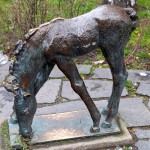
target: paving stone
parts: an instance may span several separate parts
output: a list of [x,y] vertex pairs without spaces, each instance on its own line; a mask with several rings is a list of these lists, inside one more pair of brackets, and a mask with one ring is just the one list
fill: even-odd
[[[150,83],[150,71],[140,70],[128,70],[128,80],[130,80],[134,82],[139,82]],[[112,79],[112,76],[109,68],[97,68],[96,70],[95,68],[94,75],[93,74],[92,78],[97,78],[108,79]],[[146,76],[142,76],[139,74],[143,72],[147,74]]]
[[[85,84],[89,93],[91,97],[91,98],[95,98],[110,97],[112,89],[112,83],[111,81],[107,81],[93,80],[85,80]],[[69,81],[63,81],[62,93],[62,97],[65,98],[72,100],[75,100],[80,99],[78,95],[75,93],[71,87],[71,86]],[[128,94],[126,90],[127,89],[124,89],[122,95],[122,96],[126,96]]]
[[[65,77],[65,76],[61,70],[55,65],[55,66],[50,75],[51,78],[60,78]],[[90,73],[90,70],[92,66],[90,65],[77,65],[77,66],[79,73],[88,74]]]
[[8,62],[8,63],[0,67],[0,82],[2,82],[6,79],[5,78],[9,73],[9,67],[11,63],[12,62]]
[[[37,115],[44,115],[51,114],[60,113],[67,112],[76,111],[84,109],[86,109],[86,108],[85,104],[81,101],[69,101],[71,102],[62,103],[52,106],[48,106],[40,108],[37,109],[36,114]],[[99,107],[105,107],[107,103],[107,100],[102,100],[100,101],[96,101],[95,104]]]
[[142,83],[141,83],[136,92],[138,94],[143,95],[150,96],[150,84]]
[[134,145],[138,147],[138,150],[150,150],[150,141],[139,141]]
[[1,134],[0,136],[0,150],[2,150],[2,145],[1,138]]
[[40,90],[37,95],[36,98],[38,103],[54,103],[57,98],[60,88],[61,84],[61,79],[51,79],[53,80],[48,80]]
[[94,70],[94,75],[92,77],[93,79],[96,78],[108,79],[112,79],[112,76],[109,68],[98,68]]
[[92,66],[90,65],[77,65],[77,66],[79,73],[86,74],[90,74],[90,70]]
[[[142,99],[140,98],[123,98],[125,99],[121,99],[119,109],[119,113],[125,122],[128,127],[149,126],[147,125],[150,125],[150,113],[147,109],[145,105],[142,103]],[[42,115],[54,113],[68,112],[71,111],[77,111],[81,109],[86,109],[86,107],[82,101],[70,101],[72,102],[68,102],[59,104],[53,106],[49,106],[40,108],[37,109],[36,115]],[[98,107],[105,107],[107,104],[107,100],[102,100],[98,101],[95,101],[95,103],[97,106]]]
[[149,98],[148,107],[150,110],[150,100]]
[[13,111],[12,106],[13,108],[13,99],[14,95],[13,94],[8,92],[2,87],[0,87],[0,124],[11,115]]
[[150,130],[138,129],[137,129],[135,133],[138,138],[140,139],[145,138],[149,138],[150,140]]
[[[140,70],[128,70],[128,80],[130,80],[134,82],[139,82],[150,83],[150,71]],[[141,76],[140,73],[145,73],[148,75],[144,76]]]
[[119,112],[121,116],[125,122],[128,127],[132,127],[145,126],[149,126],[150,124],[150,112],[147,108],[143,103],[143,100],[140,98],[128,98],[126,99],[121,99],[120,105],[119,108]]
[[50,77],[53,78],[60,78],[65,77],[65,76],[59,68],[55,65],[55,66],[51,73],[50,72]]

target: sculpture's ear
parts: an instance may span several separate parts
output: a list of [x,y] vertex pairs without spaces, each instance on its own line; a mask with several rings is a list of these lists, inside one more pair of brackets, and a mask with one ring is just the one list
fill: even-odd
[[30,96],[32,95],[28,92],[25,92],[24,95],[25,98]]
[[3,83],[4,88],[9,92],[11,92],[15,94],[16,96],[17,94],[17,90],[16,92],[17,88],[18,87],[14,87],[16,88],[14,89],[13,85],[5,83]]
[[133,7],[137,4],[137,0],[130,0],[131,7]]
[[22,48],[23,44],[22,40],[20,40],[16,43],[15,47],[14,52],[15,50],[15,54],[18,54]]

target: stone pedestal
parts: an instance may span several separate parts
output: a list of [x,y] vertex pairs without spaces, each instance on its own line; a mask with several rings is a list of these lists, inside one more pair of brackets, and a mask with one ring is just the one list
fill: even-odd
[[[49,149],[65,150],[69,149],[69,150],[73,149],[77,150],[78,149],[97,149],[112,146],[131,144],[132,140],[132,139],[129,133],[120,118],[118,117],[117,121],[113,119],[112,127],[108,129],[103,129],[102,127],[99,133],[90,133],[90,128],[92,125],[92,121],[88,111],[86,110],[81,110],[79,111],[68,112],[62,113],[46,115],[36,116],[35,115],[34,120],[32,126],[34,135],[31,141],[30,141],[33,148],[38,149],[37,145],[40,145],[40,149],[46,145],[48,144],[49,145]],[[19,146],[20,137],[18,133],[18,128],[19,130],[18,124],[11,124],[8,119],[11,146],[15,148]],[[101,121],[100,126],[103,121],[104,121],[105,117],[103,115]]]

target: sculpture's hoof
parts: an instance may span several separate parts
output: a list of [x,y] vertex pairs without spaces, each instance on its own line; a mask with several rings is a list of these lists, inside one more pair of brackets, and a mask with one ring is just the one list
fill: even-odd
[[104,107],[101,113],[102,115],[106,116],[108,114],[109,110],[107,107],[105,109]]
[[90,132],[92,133],[96,133],[100,132],[100,128],[98,127],[91,127]]
[[104,128],[111,128],[112,124],[106,121],[102,123],[101,127]]
[[11,124],[15,124],[18,123],[18,119],[17,119],[16,115],[12,115],[10,121]]

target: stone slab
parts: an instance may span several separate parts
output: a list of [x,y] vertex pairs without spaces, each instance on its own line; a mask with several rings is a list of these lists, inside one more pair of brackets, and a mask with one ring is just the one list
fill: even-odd
[[[92,120],[87,110],[82,110],[78,111],[70,112],[54,114],[41,116],[36,116],[34,119],[32,127],[33,127],[33,131],[34,135],[31,141],[32,144],[36,144],[41,143],[58,141],[57,142],[64,140],[78,139],[83,138],[108,135],[113,134],[120,133],[120,130],[115,120],[113,120],[113,124],[111,128],[107,129],[105,129],[101,128],[101,132],[97,133],[94,134],[90,132],[90,129],[92,125]],[[11,139],[11,135],[15,135],[19,133],[17,132],[15,132],[19,129],[17,124],[11,124],[8,120],[9,126],[10,139]],[[102,116],[101,120],[101,124],[103,120],[104,122],[105,117]],[[10,140],[13,141],[13,140],[14,139]]]
[[[51,78],[61,78],[65,77],[65,76],[61,70],[55,65],[55,66],[50,75]],[[92,66],[90,65],[77,65],[77,66],[79,73],[86,74],[90,74],[90,70]]]
[[40,103],[54,103],[57,98],[61,85],[61,79],[53,79],[49,80],[45,83],[36,96],[37,102]]
[[85,75],[90,74],[90,72],[92,65],[77,65],[77,66],[79,73],[85,74],[87,74]]
[[[88,91],[91,97],[91,98],[95,98],[110,97],[112,89],[112,83],[111,81],[107,81],[93,80],[86,80],[84,81]],[[63,81],[62,92],[61,96],[64,98],[66,98],[70,100],[76,100],[81,98],[74,92],[74,91],[71,87],[70,82],[68,81]],[[128,93],[126,89],[124,89],[122,95],[123,96],[129,95],[128,94]]]
[[[33,125],[34,135],[31,141],[31,144],[43,144],[48,142],[52,144],[56,144],[58,146],[59,142],[62,146],[62,142],[66,141],[67,143],[71,142],[72,143],[82,142],[82,144],[86,141],[93,141],[98,139],[101,138],[103,139],[103,135],[104,135],[109,138],[109,137],[114,140],[108,140],[110,141],[107,143],[115,144],[114,142],[115,138],[113,139],[114,134],[119,134],[119,137],[122,133],[114,120],[113,125],[110,129],[103,129],[102,127],[100,133],[96,133],[94,134],[89,131],[90,128],[92,123],[90,116],[87,110],[80,110],[80,111],[55,114],[44,116],[37,116],[34,118]],[[12,146],[17,146],[17,142],[18,134],[18,125],[16,124],[10,124],[9,122],[9,127],[10,139]],[[126,141],[131,142],[132,140],[131,136],[129,134],[127,139],[120,142]],[[71,146],[70,148],[72,149],[76,148]],[[103,116],[101,120],[104,120]],[[105,142],[105,145],[107,148],[108,144],[107,146]],[[83,145],[80,145],[80,147],[83,146]],[[86,149],[85,146],[84,149]]]
[[[129,127],[147,126],[149,126],[150,124],[150,113],[146,106],[143,104],[143,100],[140,98],[125,98],[120,100],[119,113],[121,117],[125,122],[125,124]],[[69,102],[63,103],[52,106],[48,106],[40,108],[37,109],[36,115],[44,115],[54,113],[59,113],[71,111],[77,111],[82,109],[86,109],[86,108],[85,104],[81,101],[71,101]],[[98,101],[94,101],[97,107],[105,107],[107,104],[107,100],[102,100]]]
[[9,74],[9,67],[11,63],[12,62],[8,62],[8,63],[0,67],[0,83],[4,81],[6,76]]
[[150,140],[150,130],[138,129],[137,129],[135,133],[136,136],[140,139],[147,138],[148,139],[149,138]]
[[13,111],[12,106],[13,108],[13,99],[14,95],[13,94],[8,92],[2,87],[0,87],[0,124],[5,120],[11,115]]
[[[130,80],[134,82],[139,82],[150,83],[150,71],[140,70],[128,70],[128,80]],[[148,75],[145,76],[141,76],[140,73],[144,73]]]
[[141,83],[136,92],[138,94],[148,96],[150,97],[150,84],[146,83],[148,84],[144,83]]
[[55,66],[51,73],[50,72],[50,77],[53,78],[60,78],[65,77],[65,76],[59,68],[55,65]]
[[[43,107],[42,108],[38,108],[36,112],[36,115],[48,115],[50,114],[61,113],[75,111],[86,109],[86,107],[84,103],[82,102],[84,101],[68,101],[70,102],[61,103],[56,105]],[[99,101],[95,102],[95,103],[97,106],[98,107],[105,107],[107,103],[107,100],[103,100]]]
[[[150,83],[150,71],[140,70],[127,70],[128,72],[128,80],[130,80],[134,82],[139,82]],[[92,76],[93,80],[95,78],[108,79],[112,79],[112,77],[111,72],[109,68],[98,68],[94,70],[94,75]],[[144,73],[148,75],[145,76],[141,76],[140,73]]]
[[121,117],[122,117],[124,121],[127,126],[127,127],[131,127],[148,126],[150,125],[150,112],[147,108],[143,103],[143,100],[140,98],[129,98],[125,99],[121,99],[121,100],[119,108],[119,113]]
[[92,77],[93,79],[97,78],[106,79],[112,79],[112,76],[109,68],[96,68],[94,71],[94,73]]
[[149,98],[148,105],[149,110],[150,108],[150,100]]
[[139,150],[150,150],[150,141],[139,141],[134,145],[139,148],[137,149]]
[[133,142],[132,138],[127,129],[120,118],[119,117],[118,123],[119,121],[121,132],[121,134],[112,135],[100,137],[85,138],[78,140],[73,140],[75,141],[69,140],[67,142],[55,143],[51,143],[46,145],[37,146],[33,146],[33,150],[90,150],[109,149],[111,147],[116,147],[118,145],[122,146],[130,144],[133,144]]

